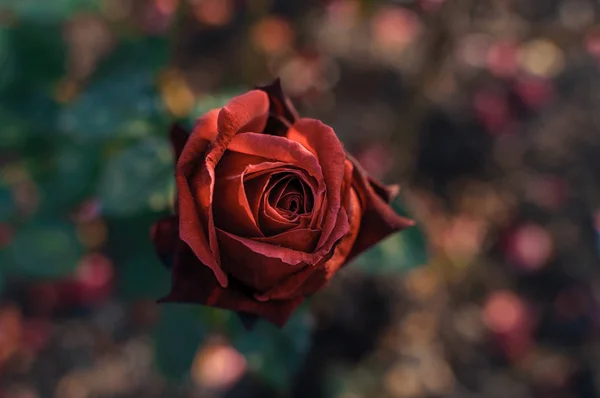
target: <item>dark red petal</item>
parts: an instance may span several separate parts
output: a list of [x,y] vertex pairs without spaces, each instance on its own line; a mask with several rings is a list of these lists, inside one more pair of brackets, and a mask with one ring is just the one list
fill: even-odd
[[188,244],[201,262],[213,269],[216,277],[223,286],[227,286],[227,277],[218,265],[218,253],[213,250],[210,241],[215,241],[214,230],[209,229],[207,218],[202,216],[197,204],[197,196],[193,195],[189,177],[196,164],[202,161],[210,142],[204,139],[217,131],[217,125],[218,109],[207,113],[197,121],[196,126],[186,144],[177,164],[176,177],[178,200],[180,238]]
[[297,307],[302,303],[303,298],[298,298],[291,300],[274,300],[266,302],[260,302],[256,300],[248,293],[244,287],[233,280],[229,288],[223,288],[216,280],[212,271],[201,263],[186,246],[177,251],[173,271],[172,288],[170,293],[164,298],[158,301],[164,303],[174,302],[185,303],[194,303],[257,315],[270,321],[280,327],[284,325]]
[[[233,98],[225,107],[219,110],[217,116],[213,111],[199,119],[193,133],[185,147],[177,167],[177,180],[180,193],[179,202],[181,214],[180,221],[180,229],[181,237],[194,251],[200,260],[214,271],[215,275],[221,286],[226,287],[228,282],[225,274],[220,268],[220,253],[214,225],[212,206],[215,180],[215,168],[226,150],[234,135],[245,129],[264,129],[268,112],[268,96],[262,91],[254,90]],[[215,136],[208,147],[205,138],[208,134]],[[185,197],[181,196],[184,191]]]
[[342,238],[336,247],[332,256],[310,276],[302,286],[298,290],[296,294],[302,296],[307,296],[315,293],[323,288],[328,282],[350,259],[350,253],[355,243],[361,227],[361,217],[362,213],[361,206],[357,193],[352,189],[350,194],[348,204],[344,206],[347,209],[350,227],[350,232]]
[[196,120],[195,126],[186,143],[181,154],[178,158],[177,165],[177,173],[188,176],[194,169],[196,164],[203,160],[207,149],[207,143],[211,142],[217,136],[217,122],[220,109],[213,109],[201,117]]
[[268,115],[268,108],[269,106],[268,97],[264,92],[257,90],[253,90],[239,96],[235,97],[219,112],[218,121],[218,133],[211,151],[207,156],[207,161],[216,165],[225,151],[228,147],[231,140],[239,132],[261,132],[264,128]]
[[[322,169],[327,192],[326,191],[327,205],[322,225],[318,226],[323,230],[318,246],[325,252],[329,252],[337,237],[330,240],[331,235],[340,231],[334,231],[340,213],[342,181],[344,176],[346,156],[343,148],[332,128],[315,119],[302,118],[298,120],[288,132],[288,139],[297,142],[315,154]],[[347,233],[347,224],[345,228]]]
[[306,170],[319,183],[323,181],[323,172],[321,166],[315,156],[300,144],[285,138],[252,133],[236,135],[232,140],[228,148],[229,150],[270,159],[291,165]]
[[353,167],[351,162],[346,160],[342,191],[344,199],[338,220],[338,225],[334,231],[339,230],[344,223],[348,224],[348,231],[343,237],[339,235],[332,235],[332,239],[336,239],[334,250],[318,264],[311,267],[312,271],[303,270],[297,274],[290,277],[268,292],[264,294],[265,297],[282,299],[301,296],[302,297],[312,294],[323,288],[339,269],[348,262],[350,252],[359,232],[362,215],[361,205],[357,194],[352,187]]
[[289,275],[300,270],[313,262],[314,256],[306,253],[257,241],[236,236],[221,230],[217,230],[222,250],[222,267],[236,278],[245,284],[260,292],[269,290]]
[[227,151],[217,166],[215,171],[216,175],[213,207],[216,227],[220,228],[240,236],[253,237],[263,236],[248,200],[245,189],[244,180],[246,169],[251,165],[261,164],[266,160],[260,157],[242,154],[235,152]]
[[368,180],[377,195],[381,197],[386,203],[391,203],[393,199],[397,196],[400,191],[400,186],[396,184],[390,185],[386,185],[380,182],[369,176],[368,175]]
[[171,144],[173,149],[175,161],[177,162],[181,154],[188,139],[189,135],[186,129],[184,129],[181,125],[177,124],[173,124],[170,129],[169,136]]
[[306,228],[299,228],[287,231],[286,231],[279,234],[262,238],[256,238],[253,240],[260,242],[291,249],[307,253],[311,253],[315,250],[316,244],[321,233],[321,230],[314,230]]
[[378,183],[374,185],[364,169],[358,163],[354,162],[354,176],[353,185],[360,199],[363,212],[360,231],[355,243],[349,256],[350,259],[394,233],[401,230],[414,225],[414,221],[399,215],[389,206],[388,201],[391,195],[387,194],[386,191],[381,189],[382,184]]
[[[325,192],[329,190],[329,186],[326,187],[321,166],[313,154],[304,147],[298,143],[282,137],[271,136],[251,133],[247,133],[238,135],[232,139],[228,149],[234,151],[251,155],[272,159],[306,171],[308,175],[314,178],[314,182],[304,178],[309,186],[316,190],[313,194],[314,204],[314,209],[321,209],[325,198]],[[314,211],[311,217],[318,218],[322,212],[318,211]],[[334,181],[330,189],[337,189]],[[318,225],[315,223],[312,225],[316,228]],[[261,229],[266,232],[262,224]]]
[[172,258],[175,252],[176,246],[179,241],[179,234],[178,221],[176,216],[169,216],[158,221],[151,227],[151,240],[154,246],[156,252],[166,266],[171,266]]
[[282,88],[280,79],[278,78],[271,83],[267,85],[257,87],[257,89],[261,90],[267,93],[269,97],[269,112],[272,116],[268,121],[263,133],[277,135],[284,135],[288,127],[294,123],[298,118],[298,114],[291,101],[284,93]]
[[[304,296],[302,288],[315,271],[322,269],[323,265],[317,265],[321,263],[323,258],[331,258],[332,255],[335,255],[335,251],[326,253],[320,257],[314,256],[318,260],[311,262],[310,271],[304,269],[296,274],[292,274],[269,290],[257,296],[260,299],[290,299],[293,297]],[[346,233],[349,228],[348,218],[346,210],[342,208],[337,220],[335,234],[330,235],[337,240],[333,244],[337,243],[344,236],[348,236]],[[327,277],[331,277],[333,272],[325,274]],[[344,259],[340,254],[339,257],[343,264]]]
[[[246,179],[244,186],[247,198],[255,220],[259,220],[259,216],[260,206],[261,202],[267,188],[271,176],[265,173],[261,175],[253,177],[252,179]],[[262,226],[258,225],[262,228]]]

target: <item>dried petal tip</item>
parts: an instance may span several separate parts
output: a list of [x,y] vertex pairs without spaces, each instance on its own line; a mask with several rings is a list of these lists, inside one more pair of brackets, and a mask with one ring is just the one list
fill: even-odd
[[179,158],[188,139],[189,135],[186,129],[181,126],[182,125],[177,124],[173,124],[170,129],[169,136],[176,160]]
[[256,89],[263,91],[269,96],[270,108],[270,113],[277,116],[282,117],[290,124],[293,124],[299,117],[298,113],[289,98],[285,94],[282,87],[280,78],[278,77],[272,82],[268,84],[256,87]]

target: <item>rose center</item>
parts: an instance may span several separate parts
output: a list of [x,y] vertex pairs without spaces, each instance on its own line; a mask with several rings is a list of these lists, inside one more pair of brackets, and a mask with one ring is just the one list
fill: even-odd
[[277,208],[285,210],[294,213],[300,212],[300,208],[303,207],[303,200],[301,196],[297,194],[293,193],[289,193],[280,199],[277,204]]
[[295,176],[289,176],[281,179],[277,182],[270,194],[269,201],[274,208],[289,216],[309,213],[312,209],[311,193],[309,188],[305,186],[301,180]]

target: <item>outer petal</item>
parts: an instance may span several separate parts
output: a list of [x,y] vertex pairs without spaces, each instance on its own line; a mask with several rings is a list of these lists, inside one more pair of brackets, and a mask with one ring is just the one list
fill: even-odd
[[[190,182],[190,187],[189,195],[185,198],[179,197],[180,207],[187,206],[187,214],[181,213],[181,237],[194,250],[200,261],[212,269],[221,286],[226,287],[228,282],[225,274],[220,267],[220,254],[214,224],[212,207],[215,179],[215,168],[223,155],[234,135],[241,131],[263,130],[266,121],[268,110],[268,97],[263,91],[253,90],[234,98],[217,113],[216,126],[213,112],[206,122],[199,120],[195,129],[199,133],[193,134],[184,150],[178,164],[178,189],[182,185],[180,181],[181,177]],[[201,140],[192,140],[195,136],[208,131],[219,131],[209,147],[195,143]],[[198,225],[203,226],[204,230],[200,231]],[[204,159],[200,154],[207,152]],[[210,127],[204,127],[205,122]],[[212,256],[207,255],[212,252]]]
[[314,230],[307,228],[299,228],[280,233],[280,234],[262,238],[255,238],[256,241],[266,243],[277,246],[307,253],[313,252],[321,232],[320,230]]
[[382,188],[383,184],[376,182],[368,176],[366,172],[357,162],[353,162],[354,166],[353,186],[359,197],[363,209],[363,213],[360,232],[352,249],[348,258],[349,260],[393,233],[414,225],[414,221],[396,214],[394,210],[389,206],[388,201],[392,196],[390,191]]
[[197,204],[197,199],[192,192],[189,181],[189,176],[197,163],[202,161],[204,154],[208,149],[209,143],[205,138],[215,134],[217,127],[217,118],[220,110],[214,110],[209,112],[197,121],[196,126],[188,140],[178,161],[176,171],[176,177],[178,200],[179,224],[180,238],[187,243],[201,262],[212,269],[222,286],[227,286],[227,278],[218,265],[217,258],[209,243],[208,235],[215,232],[208,227],[206,218],[202,217]]
[[221,109],[213,109],[197,119],[194,128],[185,145],[178,159],[176,169],[177,173],[188,176],[194,171],[195,167],[204,157],[208,143],[215,139],[217,132],[217,120]]
[[178,221],[176,216],[170,216],[164,218],[152,225],[151,232],[151,240],[157,254],[164,264],[169,267],[172,265],[173,258],[177,244],[180,240],[179,235]]
[[280,79],[278,78],[271,83],[267,85],[256,87],[259,89],[267,93],[269,97],[269,110],[270,116],[264,131],[265,134],[274,135],[285,135],[287,130],[298,118],[298,114],[292,103],[283,91]]
[[178,124],[173,124],[170,129],[169,134],[170,141],[174,152],[175,161],[177,162],[184,148],[189,136],[188,131]]
[[[313,262],[311,266],[301,270],[298,273],[288,274],[289,276],[277,284],[273,286],[273,288],[257,296],[257,298],[263,300],[284,299],[306,295],[301,289],[306,283],[308,279],[315,273],[323,270],[323,264],[327,262],[335,252],[330,252],[325,254],[324,257],[317,257],[319,262],[318,264]],[[336,226],[340,232],[348,229],[348,219],[346,209],[342,209]],[[340,235],[336,241],[336,242],[342,237]]]
[[289,275],[309,266],[313,261],[314,256],[307,253],[275,246],[252,239],[242,238],[217,229],[221,245],[222,267],[228,272],[243,283],[259,292],[267,291],[275,286]]
[[198,261],[194,254],[186,245],[182,244],[177,251],[174,266],[171,292],[158,302],[169,302],[194,303],[257,315],[266,319],[278,326],[283,326],[297,307],[301,304],[304,298],[298,298],[291,300],[284,300],[264,302],[260,302],[252,298],[250,294],[246,292],[247,288],[232,279],[229,289],[221,287],[210,270]]

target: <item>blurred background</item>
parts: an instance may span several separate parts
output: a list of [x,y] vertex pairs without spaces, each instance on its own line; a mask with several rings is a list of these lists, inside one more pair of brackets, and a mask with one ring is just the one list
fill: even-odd
[[[598,258],[600,218],[600,2],[591,0],[0,0],[0,398],[336,397],[340,398],[385,397],[600,397],[600,270]],[[172,211],[173,158],[166,136],[173,120],[189,124],[198,116],[257,84],[266,83],[278,75],[302,114],[332,125],[347,148],[375,177],[404,186],[396,209],[416,219],[419,226],[393,236],[352,262],[323,292],[310,299],[281,331],[263,321],[249,333],[232,313],[195,306],[154,304],[169,288],[169,274],[158,262],[148,239],[151,222]]]

